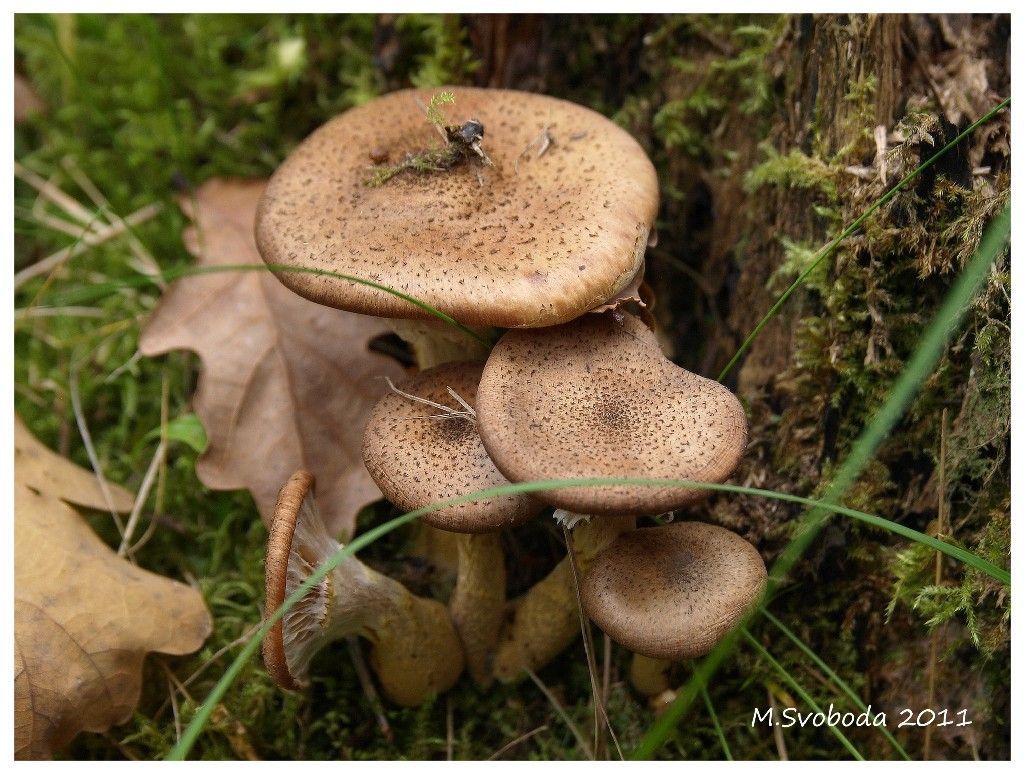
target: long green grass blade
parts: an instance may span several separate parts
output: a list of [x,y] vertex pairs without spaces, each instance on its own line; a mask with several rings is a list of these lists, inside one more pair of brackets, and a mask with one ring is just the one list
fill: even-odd
[[706,708],[727,761],[733,761],[734,759],[715,710],[712,703],[706,687],[701,685],[701,694]]
[[[892,428],[937,362],[950,337],[961,321],[993,262],[1005,245],[1010,231],[1010,212],[1008,206],[987,227],[977,250],[951,289],[936,316],[922,336],[917,349],[891,388],[883,404],[855,442],[822,499],[826,503],[814,507],[806,514],[801,527],[774,564],[769,575],[768,594],[781,583],[823,526],[831,513],[838,512],[834,504],[842,497]],[[735,630],[703,659],[695,670],[694,676],[680,692],[677,698],[653,724],[631,756],[635,759],[649,759],[671,734],[674,728],[696,698],[700,685],[708,680],[734,648],[736,641]],[[1009,574],[1003,571],[1005,583],[1009,584]]]
[[[776,671],[794,690],[815,713],[823,713],[822,709],[796,679],[776,660],[772,656],[763,645],[743,627],[742,633],[745,637]],[[836,726],[827,724],[828,728],[851,754],[857,760],[864,761],[862,754]]]
[[[868,707],[854,690],[804,642],[765,607],[759,612],[773,624],[813,662],[854,704],[861,711],[868,712]],[[879,727],[879,730],[886,738],[903,759],[910,760],[910,756],[884,725]]]
[[212,266],[197,266],[185,265],[164,270],[159,273],[133,276],[71,289],[49,295],[46,302],[55,306],[63,306],[71,304],[86,304],[106,297],[124,288],[152,285],[157,277],[169,282],[186,277],[228,272],[265,271],[306,274],[336,278],[373,288],[397,297],[452,326],[484,344],[492,344],[485,337],[422,300],[383,284],[357,277],[324,269],[305,267],[295,267],[276,264],[223,264]]
[[905,176],[891,189],[876,201],[834,239],[825,246],[811,263],[782,294],[753,329],[719,374],[717,380],[721,382],[747,350],[755,339],[796,290],[803,285],[809,275],[828,257],[833,254],[840,244],[862,226],[870,216],[894,197],[910,183],[945,155],[980,126],[986,123],[1011,103],[1008,97],[991,110],[968,127],[924,162]]

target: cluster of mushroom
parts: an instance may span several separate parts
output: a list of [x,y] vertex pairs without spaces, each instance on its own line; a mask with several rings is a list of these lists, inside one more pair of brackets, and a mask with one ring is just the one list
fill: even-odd
[[[510,482],[611,477],[721,482],[733,472],[744,450],[747,423],[738,400],[721,385],[681,369],[664,357],[652,330],[622,307],[636,296],[658,205],[655,171],[641,148],[626,132],[592,110],[549,97],[510,91],[452,87],[456,109],[473,126],[476,152],[431,171],[409,161],[440,142],[422,110],[430,92],[399,91],[349,111],[322,127],[299,146],[272,177],[257,215],[257,241],[263,257],[282,282],[308,299],[346,310],[385,317],[412,348],[421,369],[385,395],[370,415],[364,432],[363,459],[385,497],[401,509],[411,510]],[[454,532],[459,559],[455,587],[447,606],[422,597],[349,557],[280,621],[264,642],[264,662],[282,687],[303,686],[313,654],[330,639],[358,635],[372,643],[371,663],[386,694],[400,704],[415,704],[452,686],[465,666],[477,683],[512,680],[549,662],[579,634],[575,571],[585,611],[613,640],[647,657],[673,661],[703,654],[719,641],[760,594],[766,576],[763,562],[750,543],[720,527],[694,522],[636,529],[636,517],[662,514],[698,501],[706,490],[666,486],[579,486],[462,502],[424,516],[425,529]],[[298,471],[282,489],[268,546],[266,574],[268,615],[339,545],[314,514],[311,474]],[[518,600],[508,603],[500,532],[532,520],[553,506],[556,518],[572,529],[567,558]],[[481,330],[508,329],[492,349],[379,286],[387,286]],[[458,125],[441,132],[441,143],[459,137]],[[378,286],[345,280],[337,275],[367,279]]]

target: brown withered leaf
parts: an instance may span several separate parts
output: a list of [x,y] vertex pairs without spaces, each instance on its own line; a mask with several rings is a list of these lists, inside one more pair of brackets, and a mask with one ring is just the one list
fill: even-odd
[[[387,386],[382,377],[400,378],[403,370],[391,359],[367,350],[370,339],[389,330],[383,321],[315,304],[286,289],[270,271],[222,272],[184,278],[173,283],[144,329],[139,349],[151,357],[177,348],[197,351],[204,365],[192,403],[209,436],[209,446],[198,462],[197,474],[211,489],[249,489],[268,525],[279,488],[296,469],[305,468],[316,475],[318,505],[331,532],[350,537],[358,510],[381,495],[361,461],[361,438],[366,417]],[[184,234],[185,244],[203,266],[251,263],[263,268],[253,237],[255,210],[266,181],[210,180],[196,192],[194,209],[188,201],[181,206],[195,223]]]
[[16,72],[14,78],[14,122],[16,126],[22,123],[35,114],[44,112],[46,108],[45,103],[28,80]]
[[[15,669],[14,692],[15,756],[20,759],[48,758],[81,731],[101,732],[129,718],[140,696],[143,658],[150,650],[178,656],[199,649],[211,631],[211,621],[200,594],[186,585],[135,567],[106,546],[68,503],[106,511],[107,503],[94,476],[40,444],[17,417],[15,421]],[[121,487],[109,485],[114,507],[126,511],[134,499]]]

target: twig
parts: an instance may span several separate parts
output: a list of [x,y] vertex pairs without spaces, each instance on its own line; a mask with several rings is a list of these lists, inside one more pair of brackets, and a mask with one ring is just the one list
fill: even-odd
[[121,537],[125,535],[125,526],[113,504],[113,499],[103,472],[88,429],[82,409],[78,386],[78,376],[77,367],[73,365],[69,372],[69,393],[71,398],[72,408],[81,437],[105,502]]
[[[16,217],[20,216],[25,219],[47,227],[54,231],[60,232],[77,240],[82,237],[84,232],[96,231],[93,227],[64,219],[47,211],[41,206],[35,206],[30,210],[16,207],[15,212]],[[41,197],[35,201],[42,202]]]
[[453,761],[454,739],[454,708],[450,693],[446,695],[446,761]]
[[398,388],[389,377],[385,376],[384,378],[391,390],[404,398],[442,410],[443,414],[430,416],[416,419],[451,418],[464,418],[476,422],[476,411],[449,386],[446,390],[463,406],[467,408],[464,412],[437,402],[408,393]]
[[528,143],[517,157],[514,163],[514,172],[518,174],[520,160],[536,145],[538,149],[535,158],[541,158],[553,143],[553,138],[550,132],[551,124],[545,124],[538,135]]
[[169,382],[167,374],[167,365],[164,364],[161,383],[160,430],[160,443],[165,447],[165,453],[160,459],[157,477],[156,494],[151,518],[146,530],[137,542],[128,551],[129,555],[133,555],[138,551],[151,539],[160,523],[164,500],[166,480],[167,459],[166,450],[168,444],[167,429],[169,414]]
[[41,196],[54,204],[67,214],[87,226],[96,220],[96,216],[75,199],[63,191],[51,181],[47,181],[34,171],[15,160],[14,165],[15,176],[27,183],[37,190]]
[[51,272],[67,261],[78,256],[95,246],[121,235],[130,227],[138,225],[152,218],[162,210],[163,204],[158,202],[143,207],[123,219],[118,223],[86,234],[75,244],[62,249],[14,274],[14,288],[16,289],[32,278]]
[[507,743],[488,757],[487,761],[492,761],[496,760],[502,755],[515,746],[540,733],[549,729],[548,724],[544,724],[518,737]]
[[571,533],[568,527],[563,526],[563,532],[573,577],[577,608],[592,687],[593,698],[595,705],[595,754],[602,746],[600,731],[600,720],[602,716],[620,760],[624,760],[624,756],[601,699],[597,678],[597,670],[593,650],[593,643],[592,634],[589,627],[589,621],[584,612],[580,590],[580,574]]
[[166,288],[166,283],[162,277],[162,271],[157,261],[141,241],[124,222],[122,218],[111,207],[109,201],[81,169],[73,158],[69,156],[62,159],[62,164],[67,172],[97,207],[107,214],[107,219],[113,224],[123,224],[128,232],[127,240],[130,248],[141,266],[132,267],[153,278],[155,284],[162,289]]
[[181,733],[181,729],[178,704],[176,697],[176,689],[169,675],[167,678],[168,694],[171,704],[176,736],[176,742],[180,741]]
[[[247,642],[255,633],[261,625],[261,623],[257,623],[236,640],[224,646],[216,652],[202,665],[193,672],[190,676],[180,683],[182,692],[195,681],[199,678],[202,673],[230,650]],[[157,719],[164,711],[169,703],[166,700],[154,714],[153,718]]]
[[127,361],[116,368],[104,379],[104,383],[108,384],[116,379],[122,373],[128,369],[140,360],[142,356],[141,351],[137,349],[135,352]]
[[113,735],[108,732],[104,732],[103,737],[112,745],[117,748],[126,759],[132,761],[139,761],[140,759],[118,739]]
[[[936,537],[942,537],[948,521],[946,513],[946,466],[948,409],[943,407],[940,423],[940,443],[938,467],[938,496]],[[934,628],[930,634],[930,642],[928,672],[928,696],[927,707],[931,708],[934,705],[938,654],[938,628]],[[925,729],[923,748],[923,758],[926,762],[931,757],[932,726],[928,725]],[[942,554],[937,552],[935,559],[934,581],[936,588],[942,584],[943,576]]]
[[606,708],[609,700],[610,692],[611,657],[612,647],[612,642],[607,633],[603,633],[603,664],[602,687],[602,702]]
[[[773,727],[773,734],[780,761],[788,761],[788,754],[786,745],[782,730],[781,724],[775,724]],[[771,689],[767,689],[769,702],[772,709],[773,718],[778,718],[779,714],[776,701]]]
[[534,672],[527,667],[522,668],[544,695],[559,716],[571,731],[581,749],[589,759],[594,760],[594,753],[576,725],[569,717],[564,709],[548,688]]
[[358,639],[354,636],[346,638],[349,653],[364,694],[376,719],[379,729],[389,743],[393,741],[393,733],[385,714],[382,702],[367,668]]
[[65,307],[28,307],[16,309],[14,313],[16,321],[32,319],[43,317],[80,317],[97,318],[104,317],[106,313],[98,308],[77,306],[67,306]]
[[129,544],[136,528],[144,505],[155,480],[159,467],[162,463],[166,450],[166,441],[162,438],[148,467],[135,499],[117,554],[122,557],[134,554],[135,547],[129,548]]

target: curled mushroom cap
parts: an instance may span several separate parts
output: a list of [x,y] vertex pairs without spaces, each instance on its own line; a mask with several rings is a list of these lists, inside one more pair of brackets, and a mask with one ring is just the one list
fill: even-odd
[[[436,601],[414,596],[400,583],[371,569],[354,557],[348,557],[301,598],[269,631],[262,644],[265,665],[272,678],[283,688],[296,689],[308,685],[308,665],[318,650],[331,641],[350,636],[364,636],[371,644],[370,662],[386,695],[401,705],[415,705],[449,688],[457,679],[464,665],[463,650],[445,607]],[[280,490],[268,543],[265,570],[267,616],[271,614],[341,545],[331,538],[318,515],[312,495],[314,477],[307,471],[297,471]]]
[[735,533],[720,527],[698,522],[682,522],[660,527],[640,529],[622,535],[598,556],[582,581],[580,591],[585,611],[611,639],[637,653],[658,659],[679,660],[701,656],[713,649],[761,595],[767,575],[763,560],[753,546]]
[[[475,401],[482,365],[464,362],[446,364],[423,371],[403,382],[398,389],[407,395],[393,391],[384,395],[369,416],[363,436],[363,454],[367,469],[386,497],[401,509],[410,510],[483,489],[509,483],[489,458],[477,432],[476,420],[471,411]],[[523,494],[470,502],[448,507],[424,516],[422,521],[441,529],[465,533],[478,533],[521,524],[535,517],[545,506],[539,501]],[[469,406],[464,406],[449,392],[449,388]],[[435,405],[450,407],[449,412]]]
[[[279,493],[267,547],[265,570],[266,612],[270,613],[279,609],[288,594],[289,571],[293,577],[293,583],[298,570],[290,561],[293,541],[307,494],[311,493],[314,479],[309,471],[298,471],[290,477]],[[300,602],[297,607],[318,609],[298,617],[294,615],[295,608],[275,624],[264,639],[262,646],[264,664],[274,681],[283,688],[297,689],[306,683],[302,673],[297,680],[289,668],[285,647],[285,622],[291,619],[300,622],[311,614],[311,619],[320,620],[324,615],[321,608],[326,594],[314,594]],[[295,637],[289,626],[289,641]]]
[[[512,327],[545,326],[569,320],[617,295],[637,275],[659,202],[654,167],[631,135],[591,109],[546,96],[506,90],[447,87],[456,100],[443,108],[452,124],[476,119],[484,126],[482,145],[493,166],[473,155],[450,168],[431,172],[405,171],[378,185],[367,185],[375,170],[445,143],[422,109],[440,89],[397,91],[350,110],[327,123],[299,145],[272,176],[257,214],[256,237],[261,253],[268,264],[338,272],[378,282],[429,303],[469,325]],[[299,294],[319,303],[366,314],[394,318],[425,318],[423,310],[385,292],[329,276],[280,271],[279,279]]]
[[[499,470],[511,481],[620,477],[722,482],[739,464],[746,442],[746,419],[740,402],[724,386],[680,368],[662,356],[655,337],[635,316],[587,315],[568,324],[547,329],[510,331],[497,343],[484,368],[477,394],[478,429],[485,448]],[[583,514],[654,514],[674,509],[703,498],[708,491],[667,487],[602,486],[568,488],[537,493],[537,497],[558,507]]]

